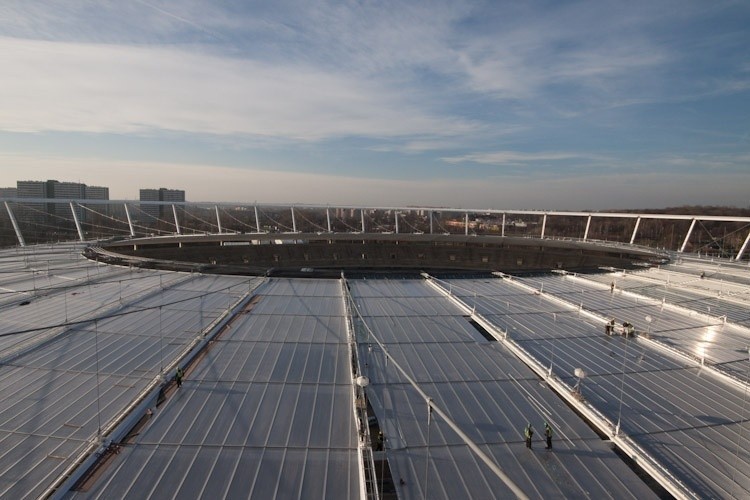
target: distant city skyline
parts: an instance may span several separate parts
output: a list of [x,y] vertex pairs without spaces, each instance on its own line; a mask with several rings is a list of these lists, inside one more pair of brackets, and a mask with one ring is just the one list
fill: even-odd
[[6,0],[0,7],[3,77],[0,87],[0,187],[13,187],[17,180],[50,179],[110,187],[111,199],[137,199],[141,187],[168,186],[186,190],[190,201],[447,206],[468,208],[578,210],[653,208],[686,205],[750,206],[750,3],[729,1],[535,2],[433,1],[360,3],[279,1],[246,3],[163,0],[129,2],[67,2]]

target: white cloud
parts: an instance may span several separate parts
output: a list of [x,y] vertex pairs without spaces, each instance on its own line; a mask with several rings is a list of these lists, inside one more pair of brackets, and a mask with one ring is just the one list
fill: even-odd
[[475,153],[458,156],[441,158],[442,160],[451,163],[457,163],[470,162],[493,165],[516,165],[534,162],[544,162],[570,160],[570,159],[601,160],[606,158],[588,153],[564,152],[538,152],[532,153],[516,151],[495,151],[497,152]]
[[0,38],[0,65],[3,69],[3,91],[0,95],[0,130],[33,132],[46,130],[127,133],[145,133],[159,129],[208,134],[240,134],[308,140],[347,136],[393,137],[430,134],[437,136],[464,134],[477,128],[472,122],[456,118],[437,116],[401,99],[399,94],[366,79],[329,72],[305,65],[266,64],[251,60],[203,54],[182,49],[33,41]]

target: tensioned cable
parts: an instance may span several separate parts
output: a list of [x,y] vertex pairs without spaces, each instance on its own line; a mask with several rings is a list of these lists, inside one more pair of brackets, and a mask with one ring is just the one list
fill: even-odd
[[413,229],[414,232],[420,232],[420,230],[415,226],[408,222],[408,221],[405,216],[401,219],[403,223],[404,223],[412,229]]
[[354,232],[357,232],[361,230],[361,228],[358,228],[350,225],[341,218],[334,214],[334,219],[339,221],[346,227]]
[[433,214],[433,218],[437,224],[439,228],[440,229],[441,229],[443,233],[448,233],[451,231],[446,230],[446,229],[440,222],[441,219],[439,218],[434,218],[434,212]]
[[252,229],[256,232],[260,232],[260,229],[253,226],[242,221],[230,214],[227,210],[222,207],[220,207],[221,212],[222,212],[230,218],[245,227]]
[[273,218],[260,208],[258,208],[258,211],[268,219],[275,224],[290,232],[294,229],[281,223]]
[[[122,269],[110,279],[95,281],[96,285],[103,284],[108,284],[142,280],[148,277],[152,277],[163,276],[172,274],[171,270],[163,272],[159,271],[153,273],[146,276],[142,275],[117,279],[118,275],[129,273],[128,269]],[[80,278],[73,278],[69,281],[70,285],[52,285],[44,287],[39,287],[35,289],[40,292],[74,289],[86,284],[90,278],[82,277]],[[50,268],[50,270],[81,270],[93,267],[89,265],[87,266],[79,266],[68,268]],[[27,290],[19,290],[17,291],[0,291],[0,295],[7,294],[18,294],[27,292]],[[47,269],[39,269],[35,270],[25,270],[24,273],[37,272],[45,272]],[[27,274],[23,274],[23,278],[27,278]],[[53,277],[58,276],[53,274]]]
[[[156,221],[161,222],[168,225],[174,227],[176,230],[176,225],[173,221],[171,222],[153,215],[145,211],[135,204],[131,205],[132,208]],[[155,229],[161,233],[172,234],[167,231],[156,228]],[[148,227],[149,230],[152,230],[152,228]]]
[[217,229],[217,232],[219,228],[218,224],[214,223],[211,222],[201,218],[187,211],[184,207],[180,207],[185,215],[195,219],[208,225],[212,227]]
[[324,227],[316,223],[307,217],[300,211],[295,211],[295,214],[317,228],[323,231],[327,231],[327,228]]
[[720,242],[720,249],[722,256],[724,253],[724,244],[727,237],[739,232],[749,227],[750,227],[750,224],[746,224],[739,228],[731,232],[720,238],[715,238],[701,220],[698,220],[701,226],[706,232],[712,240],[701,246],[698,250],[704,249],[714,242]]
[[365,216],[368,222],[370,222],[370,225],[376,229],[378,229],[382,231],[391,231],[391,228],[387,226],[384,226],[376,221],[374,217],[373,217],[369,214],[365,213]]
[[[699,247],[699,250],[702,249],[706,248],[708,246],[712,243],[718,240],[717,238],[714,238],[712,234],[701,220],[697,219],[698,223],[699,223],[701,228],[707,233],[711,241],[707,242],[706,244]],[[723,254],[723,247],[724,246],[720,245],[720,249]]]
[[[139,307],[129,311],[123,311],[111,313],[95,318],[100,321],[102,320],[116,318],[146,311],[151,311],[160,308],[188,302],[222,292],[227,292],[234,288],[240,287],[244,287],[246,283],[237,283],[221,288],[209,291],[187,298],[172,301],[147,307]],[[46,330],[59,327],[74,326],[90,323],[95,320],[91,318],[89,319],[78,320],[32,328],[10,332],[0,333],[0,338]],[[128,305],[128,307],[135,307],[135,305]]]
[[[85,210],[107,219],[114,221],[127,226],[129,222],[121,220],[114,217],[97,211],[85,205],[75,202],[77,206]],[[97,226],[100,227],[107,227],[105,226]]]
[[[68,218],[61,216],[56,213],[43,210],[37,208],[29,204],[19,204],[19,207],[26,210],[40,214],[44,216],[61,220],[74,225],[74,221],[72,218]],[[28,223],[40,225],[42,224],[30,221],[26,223]],[[44,227],[57,228],[56,226],[44,225]],[[66,205],[63,203],[52,203],[58,205]]]
[[[123,221],[99,212],[94,210],[87,206],[80,204],[76,202],[80,207],[101,216],[115,221],[127,225],[129,225],[128,221]],[[134,221],[132,224],[133,228],[139,228],[149,232],[154,229],[149,227],[140,225]],[[154,216],[150,214],[143,212],[147,215],[153,218]],[[135,205],[128,205],[131,207],[138,209]],[[86,224],[90,224],[92,223],[84,222]],[[96,226],[99,227],[107,227],[105,226]],[[127,229],[126,232],[130,232]]]

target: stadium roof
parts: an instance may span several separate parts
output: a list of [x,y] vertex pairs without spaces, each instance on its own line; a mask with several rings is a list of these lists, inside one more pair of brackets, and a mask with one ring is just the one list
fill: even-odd
[[[335,280],[220,276],[118,267],[88,261],[81,256],[82,244],[58,244],[0,251],[0,497],[177,497],[207,495],[230,498],[247,497],[352,498],[378,491],[404,498],[508,497],[514,490],[495,470],[502,470],[527,497],[652,497],[668,492],[679,497],[744,497],[750,489],[750,437],[747,405],[750,273],[746,264],[683,258],[664,268],[590,275],[556,274],[514,278],[506,276]],[[610,318],[634,324],[635,336],[606,335],[603,327]],[[553,451],[542,449],[543,422],[553,424]],[[384,431],[383,451],[370,449],[369,431]],[[536,428],[533,450],[525,449],[523,429],[529,422]],[[178,365],[187,371],[181,388],[171,381]]]

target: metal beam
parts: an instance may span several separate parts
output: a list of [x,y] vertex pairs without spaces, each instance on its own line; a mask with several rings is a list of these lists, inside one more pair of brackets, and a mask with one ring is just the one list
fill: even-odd
[[177,215],[176,208],[174,204],[172,204],[172,208],[176,230],[177,234],[182,234]]
[[292,230],[295,234],[297,231],[296,221],[295,217],[294,206],[290,206],[292,221],[293,228],[292,226]]
[[430,210],[429,213],[430,230],[430,234],[433,234],[433,211]]
[[84,237],[82,229],[77,215],[72,200],[70,203],[70,207],[74,220],[80,240],[80,241],[84,242]]
[[221,234],[222,234],[222,229],[221,222],[218,205],[215,205],[216,216],[218,229],[218,233]]
[[[604,212],[558,211],[546,211],[549,216],[573,216],[606,218],[647,219],[680,220],[690,220],[730,222],[750,222],[750,217],[695,215]],[[518,210],[475,208],[461,209],[447,207],[440,211],[457,212],[466,211],[473,213],[532,215],[539,215],[543,212],[537,210]],[[327,205],[333,208],[383,210],[399,210],[406,211],[435,209],[433,207],[411,206],[406,207],[386,206],[332,205]],[[101,200],[70,198],[56,198],[53,203],[67,203],[71,201],[95,205],[103,205],[132,203],[132,200]],[[182,206],[188,205],[209,208],[214,206],[217,202],[179,202],[145,201],[137,202],[142,205],[159,205],[164,206],[172,204]],[[50,203],[54,201],[47,198],[20,198],[16,197],[4,199],[4,201],[22,203]],[[297,208],[323,209],[325,205],[307,204],[296,203]],[[286,208],[290,204],[264,204],[264,206],[276,208]],[[219,203],[220,206],[237,206],[243,203]]]
[[395,223],[395,233],[398,234],[399,232],[399,213],[398,211],[394,211]]
[[540,236],[543,240],[545,233],[547,217],[547,213],[545,213],[543,217],[541,233],[541,236]]
[[[545,211],[550,216],[577,216],[584,217],[589,216],[601,218],[652,219],[675,220],[690,220],[730,222],[739,222],[750,223],[750,217],[669,214],[601,212],[565,211]],[[475,208],[462,209],[447,207],[440,211],[456,212],[467,211],[471,213],[484,213],[500,215],[504,213],[522,215],[539,215],[543,212],[536,210],[518,210]],[[327,205],[332,208],[341,208],[358,210],[362,208],[373,210],[399,210],[406,211],[435,209],[433,207],[411,206],[406,207],[388,206],[332,205]],[[102,200],[71,198],[56,198],[53,203],[67,203],[71,201],[83,203],[90,205],[103,205],[132,203],[132,200]],[[213,207],[217,202],[179,202],[145,201],[137,202],[142,205],[149,205],[164,206],[172,204],[182,206],[188,205],[207,208]],[[54,201],[47,198],[15,198],[5,198],[4,201],[22,203],[50,203]],[[325,205],[307,204],[296,203],[296,207],[300,208],[323,209]],[[264,206],[275,208],[286,208],[290,204],[264,204]],[[233,207],[244,204],[236,202],[232,203],[219,203],[220,206],[229,206]]]
[[697,220],[696,218],[693,218],[689,229],[687,233],[683,243],[679,251],[680,253],[684,252],[690,237],[693,229]]
[[257,204],[255,204],[254,207],[255,218],[256,222],[257,232],[260,233],[261,233],[261,227],[259,221],[259,216]]
[[501,236],[503,236],[504,238],[505,234],[506,219],[506,215],[504,212],[502,215],[502,219]]
[[748,235],[745,240],[742,246],[734,260],[737,261],[741,260],[742,257],[750,242],[750,233],[748,233]]
[[465,214],[465,235],[468,235],[469,233],[469,215],[467,211]]
[[641,217],[638,217],[630,240],[630,244],[633,244],[635,240],[638,229],[641,221]]
[[363,208],[360,210],[361,214],[361,229],[362,233],[364,233],[366,232],[365,227],[364,208]]
[[25,248],[26,244],[15,217],[7,201],[4,202],[5,206],[10,218],[20,246]]
[[583,241],[586,241],[588,236],[589,231],[592,218],[592,216],[593,215],[589,214],[587,220],[585,231],[583,238]]
[[131,237],[135,237],[134,227],[132,221],[131,217],[127,203],[123,203],[129,227]]
[[327,225],[327,229],[329,233],[332,232],[331,227],[330,208],[328,207],[326,207],[326,213]]

